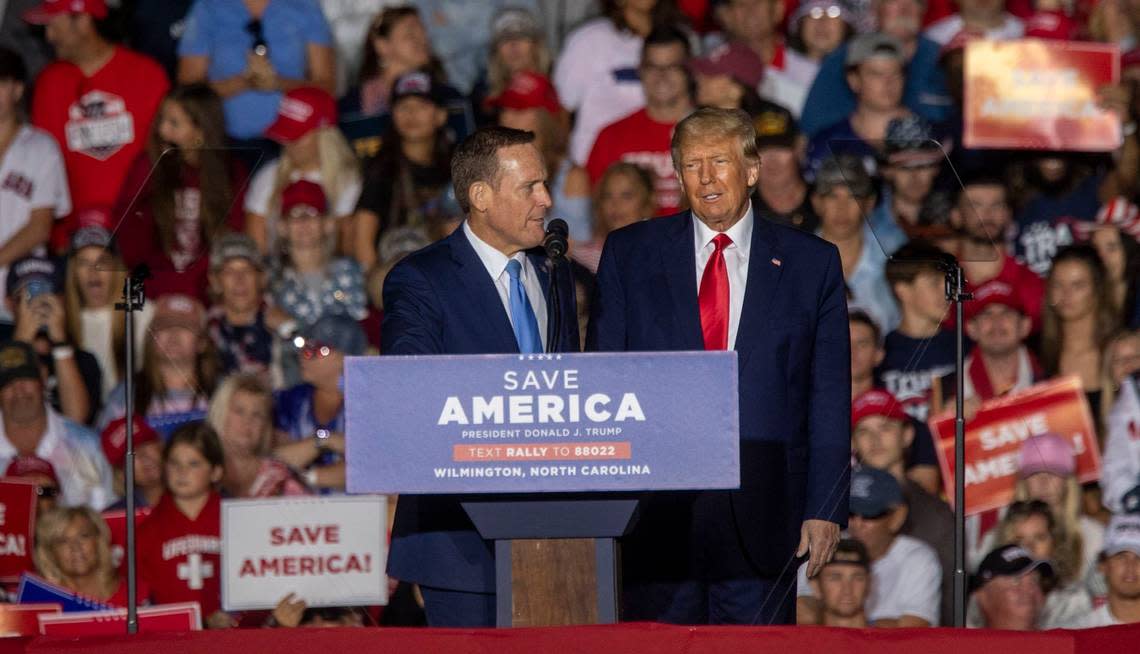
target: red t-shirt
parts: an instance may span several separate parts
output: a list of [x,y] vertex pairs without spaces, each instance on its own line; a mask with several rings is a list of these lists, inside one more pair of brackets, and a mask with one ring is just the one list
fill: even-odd
[[[116,45],[110,61],[88,78],[75,64],[57,60],[46,67],[36,81],[32,109],[32,123],[52,134],[60,144],[69,181],[72,205],[76,209],[113,206],[129,167],[144,147],[154,118],[169,87],[165,72],[153,59]],[[56,222],[51,244],[55,250],[66,249],[68,236],[76,227],[70,219]]]
[[[204,234],[200,221],[200,211],[203,201],[198,171],[188,166],[184,167],[181,187],[175,190],[175,239],[170,253],[163,250],[151,203],[150,179],[153,166],[149,156],[144,152],[139,154],[124,180],[113,214],[121,221],[116,234],[116,240],[125,263],[130,268],[146,262],[152,274],[146,285],[147,296],[152,298],[175,292],[196,297],[205,304],[209,304],[208,287],[209,255],[210,243],[221,234]],[[247,176],[242,165],[230,161],[230,182],[232,195],[225,225],[230,231],[241,232],[244,227],[244,193]]]
[[670,144],[675,123],[660,123],[651,119],[646,110],[642,109],[603,128],[596,139],[586,164],[586,169],[592,185],[596,185],[608,167],[619,161],[631,163],[647,169],[653,174],[655,181],[655,194],[658,216],[666,216],[678,212],[681,206],[681,190],[673,166]]
[[153,511],[139,527],[137,541],[139,578],[146,580],[150,588],[150,600],[156,604],[198,601],[205,617],[220,609],[221,542],[220,535],[220,496],[214,492],[197,518],[192,520],[179,510],[170,495],[164,495]]

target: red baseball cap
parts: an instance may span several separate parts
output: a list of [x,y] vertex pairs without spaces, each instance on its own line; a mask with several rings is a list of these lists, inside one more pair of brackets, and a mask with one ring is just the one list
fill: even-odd
[[314,87],[302,87],[287,92],[283,97],[279,106],[277,118],[265,133],[266,137],[282,143],[288,143],[299,139],[315,129],[335,125],[337,121],[336,100],[324,90]]
[[741,43],[732,42],[711,50],[706,56],[690,59],[686,64],[693,73],[710,76],[726,75],[748,88],[755,90],[763,80],[765,65],[763,59],[749,47]]
[[520,71],[513,76],[509,85],[498,95],[488,99],[487,104],[492,107],[503,109],[523,110],[540,108],[546,110],[553,115],[559,114],[563,110],[556,91],[548,77],[531,71]]
[[299,206],[313,207],[320,215],[325,215],[328,209],[326,196],[321,186],[314,182],[307,180],[299,180],[290,184],[283,190],[281,204],[281,215],[287,217],[293,208]]
[[972,320],[988,307],[995,304],[1003,305],[1025,315],[1025,308],[1010,284],[997,280],[992,280],[978,286],[973,292],[973,299],[966,303],[964,313],[967,321]]
[[[109,423],[101,433],[101,445],[106,458],[112,467],[119,468],[125,463],[126,451],[126,417],[121,417]],[[144,420],[136,416],[134,420],[133,437],[135,447],[151,442],[159,442],[159,434]]]
[[872,389],[863,393],[852,401],[851,420],[852,427],[857,426],[859,422],[868,417],[875,416],[880,416],[899,421],[908,421],[908,416],[903,409],[901,403],[890,393],[881,389]]
[[108,9],[105,0],[44,0],[42,3],[24,12],[22,16],[26,22],[36,25],[45,25],[57,16],[68,14],[88,14],[97,19],[104,19],[108,14]]
[[35,456],[15,456],[10,462],[4,474],[5,477],[14,477],[18,478],[36,475],[46,476],[52,480],[56,486],[60,485],[59,479],[52,464],[48,461],[42,458]]

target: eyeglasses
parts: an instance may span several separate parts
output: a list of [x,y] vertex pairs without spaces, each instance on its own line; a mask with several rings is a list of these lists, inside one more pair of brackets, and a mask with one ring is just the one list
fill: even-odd
[[820,7],[814,7],[808,12],[807,16],[813,19],[821,19],[825,17],[834,18],[840,18],[842,11],[840,7],[836,5],[833,5],[826,8]]
[[57,497],[60,493],[60,489],[56,487],[52,487],[36,486],[36,495],[41,498],[48,499]]

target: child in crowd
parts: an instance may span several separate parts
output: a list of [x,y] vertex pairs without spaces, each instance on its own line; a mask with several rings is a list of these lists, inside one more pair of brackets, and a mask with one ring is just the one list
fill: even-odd
[[212,427],[202,421],[185,425],[172,434],[163,451],[163,466],[167,492],[138,530],[138,575],[151,584],[150,599],[157,604],[195,601],[199,603],[208,625],[213,628],[232,626],[234,621],[220,610],[221,545],[220,530],[220,495],[216,490],[224,475],[224,457],[222,447]]
[[[135,507],[154,507],[163,495],[164,490],[162,474],[162,444],[158,433],[141,418],[136,415],[133,428]],[[113,471],[113,481],[114,491],[121,499],[108,508],[112,510],[126,509],[125,484],[126,440],[126,417],[113,420],[104,428],[100,437],[103,452]]]

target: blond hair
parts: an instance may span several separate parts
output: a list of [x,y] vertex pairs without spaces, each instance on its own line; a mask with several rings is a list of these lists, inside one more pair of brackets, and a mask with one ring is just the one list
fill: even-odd
[[760,159],[757,145],[755,128],[751,119],[747,113],[739,109],[726,109],[710,107],[703,107],[693,112],[677,124],[671,142],[671,153],[675,171],[680,172],[683,146],[694,139],[711,137],[734,137],[740,146],[742,157],[746,162],[758,164]]
[[85,342],[83,331],[82,313],[85,308],[110,308],[113,312],[112,317],[111,344],[114,364],[117,369],[113,372],[121,378],[123,373],[122,368],[125,364],[125,313],[114,310],[115,291],[122,288],[126,276],[125,267],[120,258],[109,249],[100,248],[106,260],[103,264],[111,273],[110,287],[112,292],[110,307],[88,307],[84,306],[78,275],[77,255],[82,249],[74,251],[68,256],[64,287],[64,299],[68,336],[77,347],[82,347]]
[[40,575],[50,582],[75,590],[75,582],[64,574],[58,563],[54,551],[56,544],[71,523],[77,519],[86,520],[97,532],[96,552],[98,573],[104,597],[94,599],[104,599],[113,595],[119,584],[119,577],[113,565],[110,549],[110,530],[100,514],[86,506],[56,508],[41,515],[37,521],[35,532],[34,562]]
[[260,377],[249,373],[239,373],[227,377],[219,386],[211,400],[207,416],[207,422],[217,432],[222,442],[226,440],[224,425],[234,395],[239,392],[243,392],[258,396],[265,405],[267,418],[266,424],[254,454],[258,456],[265,456],[270,449],[272,433],[272,408],[273,402],[271,390]]
[[1102,391],[1099,407],[1093,407],[1097,412],[1095,416],[1098,440],[1098,444],[1102,452],[1104,447],[1108,417],[1116,400],[1117,393],[1119,389],[1117,381],[1113,378],[1112,369],[1112,352],[1114,347],[1126,341],[1140,339],[1140,332],[1128,330],[1121,330],[1112,335],[1108,340],[1102,351],[1101,362],[1100,387]]
[[[350,145],[336,126],[326,126],[317,129],[316,134],[320,173],[320,185],[326,196],[329,207],[334,207],[344,190],[361,181],[361,175],[359,163]],[[279,160],[274,182],[270,215],[280,215],[281,195],[292,179],[296,166],[284,153]],[[277,221],[270,219],[268,229],[270,242],[274,241],[278,232]]]
[[[1058,564],[1058,577],[1064,581],[1070,581],[1079,574],[1083,559],[1084,544],[1080,526],[1081,494],[1080,484],[1074,474],[1065,478],[1064,494],[1059,507],[1051,507],[1053,515],[1055,544],[1053,560]],[[1025,501],[1033,499],[1029,493],[1025,478],[1019,478],[1015,484],[1014,501]]]

